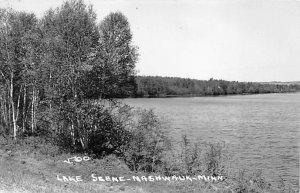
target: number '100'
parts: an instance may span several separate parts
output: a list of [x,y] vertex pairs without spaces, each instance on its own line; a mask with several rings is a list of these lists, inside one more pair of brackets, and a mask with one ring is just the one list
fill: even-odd
[[81,157],[74,156],[74,157],[69,158],[66,160],[63,161],[66,163],[72,164],[72,162],[76,162],[87,161],[91,160],[91,158],[87,156]]

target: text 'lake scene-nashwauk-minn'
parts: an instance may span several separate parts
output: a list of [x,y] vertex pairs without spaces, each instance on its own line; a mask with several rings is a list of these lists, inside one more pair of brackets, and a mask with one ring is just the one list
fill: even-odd
[[298,193],[300,176],[300,75],[300,1],[252,0],[88,0],[0,0],[0,193],[48,193],[52,192],[71,193],[221,193]]

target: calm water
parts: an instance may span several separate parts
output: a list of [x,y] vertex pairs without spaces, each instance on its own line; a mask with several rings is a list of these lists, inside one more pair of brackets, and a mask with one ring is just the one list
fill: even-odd
[[126,99],[124,102],[132,106],[146,108],[153,108],[156,114],[163,116],[169,121],[173,139],[179,139],[181,134],[185,134],[195,141],[199,140],[210,141],[224,141],[230,146],[233,153],[236,166],[249,169],[263,169],[263,173],[270,181],[274,182],[278,181],[280,177],[291,182],[296,186],[299,186],[299,173],[300,119],[300,93],[292,94],[276,94],[212,97],[172,98],[152,98]]

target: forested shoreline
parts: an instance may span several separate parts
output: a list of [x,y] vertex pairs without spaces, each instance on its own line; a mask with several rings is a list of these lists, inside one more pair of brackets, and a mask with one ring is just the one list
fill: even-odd
[[[99,123],[92,122],[86,123],[87,119],[80,114],[85,114],[91,117],[109,117],[111,128],[115,128],[113,123],[116,119],[112,117],[112,109],[117,110],[122,107],[112,106],[118,103],[117,98],[136,97],[194,96],[214,96],[218,95],[274,93],[296,92],[300,90],[300,85],[263,84],[258,83],[217,80],[212,78],[208,80],[198,80],[182,78],[166,77],[136,76],[135,65],[138,60],[138,47],[132,44],[132,35],[127,18],[121,12],[111,13],[98,23],[96,14],[91,6],[86,5],[83,1],[72,0],[65,2],[62,6],[55,9],[49,9],[42,18],[37,18],[34,13],[19,12],[9,8],[0,10],[0,111],[0,134],[5,137],[11,135],[15,139],[35,133],[41,129],[47,133],[55,136],[55,140],[61,137],[70,140],[69,146],[85,150],[89,149],[90,135],[98,135],[99,130],[95,129],[95,124],[99,124],[97,128],[104,127]],[[107,103],[110,103],[111,110],[107,111]]]
[[[194,95],[199,96],[212,96],[216,95],[296,92],[300,90],[299,85],[279,85],[251,83],[244,83],[212,79],[205,81],[179,78],[157,77],[146,77],[136,76],[135,66],[138,60],[138,47],[133,45],[131,29],[127,17],[121,12],[110,13],[99,22],[91,4],[87,6],[83,0],[68,0],[55,9],[49,9],[41,18],[37,18],[35,14],[26,12],[0,8],[0,150],[7,155],[0,159],[0,164],[5,163],[1,168],[5,169],[14,161],[11,157],[23,154],[26,158],[30,153],[39,164],[38,156],[54,158],[59,155],[74,154],[88,155],[95,160],[93,168],[99,167],[98,161],[106,157],[105,164],[115,160],[117,167],[121,163],[126,166],[125,173],[129,170],[135,172],[156,173],[168,176],[175,175],[190,175],[201,174],[212,176],[224,176],[228,179],[239,179],[234,182],[228,181],[231,190],[237,192],[261,192],[273,188],[261,177],[261,173],[247,174],[241,172],[237,174],[231,174],[227,165],[229,157],[226,153],[224,145],[211,143],[197,144],[191,143],[186,136],[182,136],[182,141],[175,147],[168,135],[168,125],[151,110],[135,109],[123,103],[118,98],[151,96],[150,97]],[[15,177],[18,168],[8,170],[0,179],[7,178],[11,186],[15,186],[17,179],[23,184],[23,180]],[[31,174],[33,166],[28,164],[29,169],[22,173],[24,179],[28,179],[27,173]],[[191,189],[206,189],[211,186],[195,184]],[[45,191],[48,182],[43,174],[43,187],[38,189]],[[44,166],[50,170],[57,167],[56,163]],[[224,182],[220,188],[227,192],[227,186]],[[25,184],[29,190],[33,184]],[[22,160],[21,164],[26,166],[26,161]],[[83,169],[86,173],[94,170]],[[41,176],[39,171],[36,176]]]
[[230,81],[213,79],[205,80],[200,80],[185,78],[172,77],[150,76],[137,76],[136,78],[137,88],[134,97],[158,97],[181,96],[209,96],[224,95],[247,94],[256,94],[275,93],[300,92],[300,84],[292,83],[288,84],[282,83],[266,83],[246,82]]

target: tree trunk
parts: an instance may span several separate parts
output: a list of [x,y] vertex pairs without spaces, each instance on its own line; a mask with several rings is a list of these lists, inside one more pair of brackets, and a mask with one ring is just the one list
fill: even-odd
[[8,114],[8,120],[7,121],[9,130],[13,129],[12,128],[11,122],[12,124],[11,114],[12,110],[11,112],[11,105],[10,96],[10,92],[7,92],[7,100]]
[[23,134],[25,132],[25,128],[26,116],[26,83],[24,87],[23,99],[23,103],[22,118],[22,128]]
[[11,73],[10,88],[10,100],[12,113],[13,129],[13,137],[15,141],[17,138],[17,125],[16,114],[14,105],[13,96],[13,79],[14,75],[12,71]]
[[72,143],[75,147],[75,131],[73,122],[72,121],[71,128],[71,133]]
[[33,133],[35,129],[35,107],[34,109],[35,105],[35,89],[33,86],[32,96],[31,111],[32,111],[31,114],[31,120],[32,118],[31,123],[31,132]]

